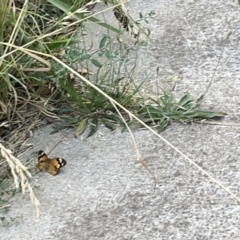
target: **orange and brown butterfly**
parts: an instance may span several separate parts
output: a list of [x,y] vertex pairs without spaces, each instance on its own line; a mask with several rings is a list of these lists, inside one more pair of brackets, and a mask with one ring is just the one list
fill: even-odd
[[64,159],[60,158],[49,158],[45,152],[41,150],[38,153],[38,168],[41,172],[42,171],[46,169],[47,169],[49,173],[53,175],[57,175],[59,173],[60,169],[61,168],[65,166],[67,162]]

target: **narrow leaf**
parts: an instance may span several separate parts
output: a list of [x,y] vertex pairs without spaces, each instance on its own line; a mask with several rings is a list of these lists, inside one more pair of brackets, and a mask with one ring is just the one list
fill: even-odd
[[59,9],[66,13],[68,12],[71,6],[67,4],[62,1],[54,0],[47,0],[47,1]]
[[196,111],[195,113],[195,117],[198,118],[221,118],[227,115],[226,113],[220,112],[200,111]]
[[97,67],[101,68],[102,66],[102,65],[99,61],[95,59],[91,59],[92,64],[96,66]]
[[122,34],[122,32],[118,29],[106,23],[102,22],[98,19],[94,17],[92,17],[92,16],[88,18],[88,20],[93,22],[107,29],[117,33],[118,34]]
[[98,117],[96,116],[94,116],[91,123],[90,127],[90,131],[87,137],[87,138],[93,135],[97,132],[98,128]]
[[196,101],[196,107],[200,105],[203,100],[204,96],[204,94],[202,94]]
[[159,126],[157,128],[158,132],[161,132],[166,129],[166,128],[169,124],[169,120],[165,119],[163,119],[163,120],[159,122]]
[[107,119],[102,119],[103,124],[108,128],[111,130],[115,130],[117,126],[117,123],[109,120]]
[[109,37],[110,36],[104,35],[100,42],[99,47],[99,48],[103,48],[105,46],[106,42]]
[[82,61],[83,61],[90,58],[92,56],[89,54],[85,54],[83,55],[77,60]]
[[75,130],[75,136],[76,138],[83,133],[87,126],[87,124],[88,118],[85,118],[81,119],[77,126]]
[[186,104],[192,101],[191,98],[190,94],[188,93],[186,94],[179,100],[178,105],[182,106],[182,107]]
[[68,127],[72,127],[77,121],[76,118],[72,117],[74,118],[62,118],[62,121],[58,126],[54,127],[53,131],[50,132],[50,134],[53,134],[59,132],[59,131],[64,129]]

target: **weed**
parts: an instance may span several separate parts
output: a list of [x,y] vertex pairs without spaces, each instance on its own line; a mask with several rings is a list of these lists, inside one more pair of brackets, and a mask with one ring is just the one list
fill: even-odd
[[142,108],[139,112],[139,118],[145,123],[151,125],[155,124],[159,132],[164,130],[171,122],[175,120],[187,123],[197,121],[204,119],[221,118],[225,116],[226,114],[222,112],[203,111],[198,109],[203,99],[203,95],[201,95],[195,102],[192,98],[189,93],[186,93],[179,101],[175,100],[171,92],[164,92],[164,95],[157,100],[150,98],[148,104],[142,107]]

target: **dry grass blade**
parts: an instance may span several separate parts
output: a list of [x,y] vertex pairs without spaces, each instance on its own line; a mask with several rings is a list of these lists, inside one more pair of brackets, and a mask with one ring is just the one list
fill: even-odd
[[125,120],[121,113],[120,112],[115,104],[110,100],[112,105],[113,105],[116,110],[123,121],[133,141],[134,146],[137,156],[137,157],[139,161],[142,165],[152,176],[154,180],[154,190],[155,192],[157,181],[157,180],[155,176],[149,168],[142,157],[137,146],[137,144],[132,132]]
[[42,58],[41,58],[38,56],[27,51],[25,51],[25,53],[34,59],[35,59],[44,64],[49,67],[43,68],[22,68],[19,70],[25,71],[29,71],[42,72],[46,72],[51,70],[51,66],[50,62]]
[[27,189],[29,192],[30,198],[32,202],[35,206],[36,207],[37,217],[39,217],[39,206],[40,204],[34,193],[32,188],[30,184],[29,185],[28,177],[30,178],[32,177],[30,173],[27,169],[20,161],[20,160],[13,156],[11,151],[8,149],[7,149],[0,143],[1,154],[2,156],[7,162],[11,170],[12,176],[13,176],[15,185],[18,190],[20,184],[23,195]]
[[5,205],[0,207],[0,209],[2,209],[7,208],[11,206],[11,204],[7,204]]

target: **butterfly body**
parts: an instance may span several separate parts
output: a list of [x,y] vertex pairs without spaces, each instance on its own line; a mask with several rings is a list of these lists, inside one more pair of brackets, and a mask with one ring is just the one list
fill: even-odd
[[57,175],[59,173],[60,169],[61,168],[65,166],[67,162],[64,159],[60,158],[49,158],[45,152],[41,150],[38,153],[38,168],[41,172],[42,171],[46,169],[47,169],[49,173],[53,175]]

